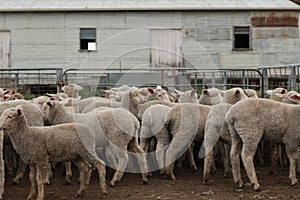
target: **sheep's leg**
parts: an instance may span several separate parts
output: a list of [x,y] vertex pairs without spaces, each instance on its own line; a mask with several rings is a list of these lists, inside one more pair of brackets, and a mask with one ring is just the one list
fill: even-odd
[[35,198],[34,197],[36,194],[36,186],[37,188],[36,179],[36,165],[34,164],[30,164],[30,169],[29,178],[31,186],[30,187],[30,192],[27,198],[27,200],[31,200]]
[[46,174],[49,170],[50,163],[46,162],[47,163],[41,162],[36,165],[36,180],[37,184],[38,192],[37,200],[43,200],[44,198],[44,182],[45,172]]
[[169,134],[167,129],[164,127],[156,136],[157,140],[156,155],[156,157],[158,164],[160,172],[160,174],[165,174],[166,169],[165,166],[165,161],[166,145],[169,144],[170,140]]
[[243,141],[243,145],[242,152],[241,154],[243,163],[249,179],[254,188],[254,191],[261,191],[260,186],[258,182],[257,177],[254,166],[253,159],[257,149],[258,142],[251,140],[246,139],[242,139]]
[[4,190],[5,176],[5,164],[3,158],[3,139],[4,135],[2,131],[0,131],[0,143],[1,141],[0,146],[0,199],[3,199]]
[[66,175],[65,180],[65,184],[68,185],[71,183],[72,171],[72,167],[71,169],[72,163],[70,161],[68,162],[63,163],[65,164]]
[[[123,176],[125,170],[127,166],[129,159],[127,151],[125,150],[120,149],[118,152],[115,152],[115,156],[117,156],[117,162],[118,160],[117,167],[116,171],[110,183],[110,186],[114,187],[116,183],[120,181]],[[125,147],[124,149],[126,149]],[[116,150],[115,148],[114,150]]]
[[19,159],[18,170],[17,169],[17,174],[13,180],[12,183],[15,184],[19,184],[20,181],[23,177],[25,173],[27,168],[27,164],[26,164],[21,160],[23,159]]
[[271,159],[271,165],[270,174],[271,176],[274,172],[274,170],[278,162],[279,154],[279,144],[275,143],[271,143],[272,147],[271,150],[272,148]]
[[92,170],[91,165],[88,163],[84,161],[80,158],[78,159],[73,161],[74,163],[78,168],[79,172],[80,188],[77,193],[76,196],[77,197],[81,196],[84,192],[86,190],[87,186],[89,183]]
[[193,153],[194,144],[192,143],[190,147],[188,148],[187,153],[187,158],[189,162],[190,167],[193,168],[194,171],[197,171],[198,169],[196,164],[195,161]]
[[214,162],[214,147],[210,152],[209,151],[205,157],[204,162],[203,178],[203,184],[206,184],[208,181],[209,176],[211,167],[213,162]]
[[105,176],[106,176],[106,172],[105,165],[103,161],[99,159],[97,159],[96,154],[94,158],[89,160],[89,161],[93,166],[97,168],[100,184],[100,187],[103,198],[104,197],[107,195],[106,181]]
[[297,156],[298,158],[297,152],[293,153],[288,153],[288,157],[290,162],[289,177],[290,181],[292,186],[297,185],[298,182],[296,176],[296,172]]
[[183,152],[183,156],[182,154],[178,160],[177,161],[177,165],[176,163],[177,168],[182,169],[183,169],[184,161],[186,160],[188,152],[188,149],[184,154]]
[[228,177],[228,174],[229,176],[231,170],[230,157],[230,145],[228,144],[224,144],[225,151],[224,164],[224,177]]
[[135,140],[130,144],[132,144],[132,148],[133,152],[137,153],[135,154],[140,167],[140,171],[141,169],[143,183],[146,184],[148,183],[147,174],[148,169],[147,167],[146,156],[144,152],[141,148],[137,143]]
[[230,157],[231,161],[233,178],[235,183],[237,184],[239,188],[242,188],[243,186],[243,182],[241,178],[240,160],[241,144],[242,141],[241,141],[234,128],[232,125],[229,125],[232,142],[230,153]]

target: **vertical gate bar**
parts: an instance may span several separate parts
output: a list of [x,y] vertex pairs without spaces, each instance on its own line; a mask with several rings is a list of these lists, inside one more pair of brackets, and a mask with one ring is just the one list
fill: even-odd
[[215,88],[216,81],[215,80],[215,72],[212,72],[212,88]]
[[[263,86],[263,90],[266,91],[270,88],[269,87],[268,72],[267,69],[263,69],[262,72]],[[262,97],[265,97],[265,94],[261,94]]]
[[291,67],[290,83],[290,90],[296,91],[296,67],[294,66]]
[[227,74],[225,70],[223,73],[223,90],[227,90]]

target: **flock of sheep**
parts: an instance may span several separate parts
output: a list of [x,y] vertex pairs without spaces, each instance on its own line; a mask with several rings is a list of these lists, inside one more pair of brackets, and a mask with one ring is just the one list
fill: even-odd
[[[241,177],[240,156],[249,179],[256,192],[260,190],[253,162],[254,156],[262,163],[265,154],[271,154],[271,173],[278,160],[285,162],[278,150],[284,152],[289,162],[289,177],[292,185],[297,184],[296,171],[299,156],[300,136],[300,126],[298,122],[300,118],[300,106],[292,104],[300,104],[300,95],[296,92],[280,88],[268,91],[270,99],[258,98],[254,90],[248,89],[234,88],[224,91],[215,88],[203,89],[199,99],[195,90],[183,92],[176,90],[172,93],[158,86],[156,89],[123,86],[105,91],[106,97],[92,97],[81,99],[78,92],[84,88],[74,84],[70,84],[62,87],[63,93],[49,94],[25,101],[20,93],[0,88],[0,139],[1,143],[0,148],[0,199],[3,199],[5,178],[4,159],[7,172],[17,169],[17,174],[13,181],[18,184],[24,175],[28,164],[30,168],[29,178],[31,183],[30,192],[27,199],[44,199],[44,184],[49,184],[51,176],[51,165],[60,162],[64,162],[66,169],[65,179],[68,184],[72,175],[71,161],[78,167],[80,187],[76,195],[81,196],[88,186],[92,170],[97,170],[99,177],[99,185],[102,196],[107,195],[106,180],[106,166],[116,170],[109,184],[114,187],[121,179],[126,171],[141,173],[142,182],[146,184],[152,171],[159,170],[161,174],[168,178],[175,180],[176,178],[173,172],[175,163],[180,169],[186,158],[193,170],[197,170],[193,152],[194,142],[202,142],[202,146],[199,152],[199,157],[204,159],[203,183],[208,184],[209,174],[216,170],[215,161],[217,151],[221,155],[224,166],[224,176],[228,176],[232,172],[234,182],[240,187],[244,187]],[[265,152],[261,146],[265,142],[270,142],[272,146],[272,152]]]

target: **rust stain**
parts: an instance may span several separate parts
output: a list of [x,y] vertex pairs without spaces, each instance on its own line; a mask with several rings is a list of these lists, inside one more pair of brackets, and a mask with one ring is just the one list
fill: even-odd
[[298,27],[298,17],[294,15],[289,15],[287,14],[283,15],[279,15],[273,14],[271,15],[267,15],[255,16],[251,17],[251,23],[253,27]]

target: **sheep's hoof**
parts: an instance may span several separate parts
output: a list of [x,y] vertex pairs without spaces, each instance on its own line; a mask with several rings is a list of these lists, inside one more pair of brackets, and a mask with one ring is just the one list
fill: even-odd
[[194,166],[193,168],[193,172],[197,172],[198,170],[197,166]]
[[242,182],[238,182],[235,184],[237,184],[239,189],[245,188],[244,187],[244,186]]
[[259,184],[257,183],[252,183],[254,191],[256,192],[260,192],[261,190],[261,188]]
[[47,182],[44,183],[45,186],[49,186],[51,183],[47,181]]
[[203,179],[203,185],[207,185],[208,181],[207,179]]
[[148,184],[148,180],[143,180],[143,184],[146,185]]
[[298,182],[296,181],[292,182],[291,181],[291,186],[293,186],[293,187],[298,185]]
[[111,181],[109,184],[109,186],[114,187],[115,187],[115,183]]

